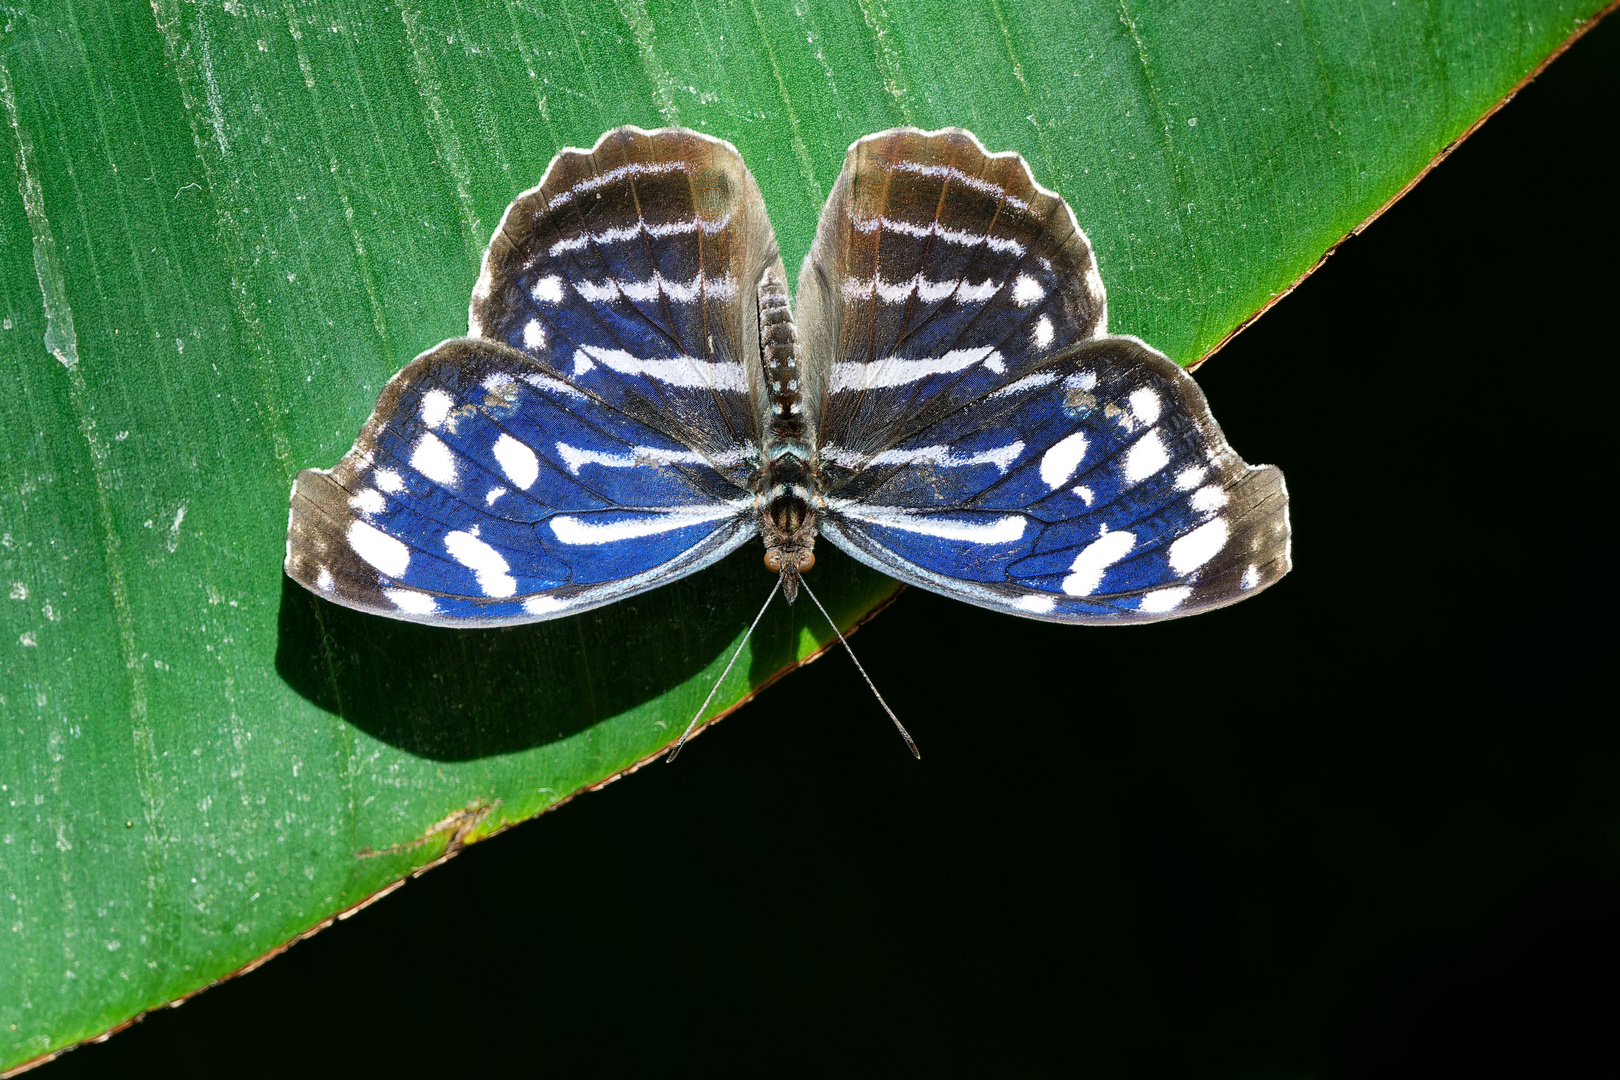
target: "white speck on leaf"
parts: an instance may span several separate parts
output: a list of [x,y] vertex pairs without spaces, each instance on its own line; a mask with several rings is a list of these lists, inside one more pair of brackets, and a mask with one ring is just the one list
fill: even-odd
[[169,531],[169,536],[166,546],[168,551],[172,553],[176,551],[179,540],[179,531],[189,505],[183,501],[177,510]]

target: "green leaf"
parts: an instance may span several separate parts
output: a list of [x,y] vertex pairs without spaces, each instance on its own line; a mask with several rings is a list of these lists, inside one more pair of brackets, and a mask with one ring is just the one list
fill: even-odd
[[[604,610],[535,627],[450,633],[365,617],[316,601],[280,576],[287,493],[298,468],[331,464],[349,445],[385,380],[418,352],[461,330],[481,250],[503,209],[563,145],[589,145],[610,126],[684,124],[731,139],[759,178],[790,267],[807,250],[821,203],[853,138],[896,124],[969,126],[993,149],[1020,150],[1040,181],[1068,197],[1098,251],[1116,330],[1140,335],[1186,364],[1202,358],[1412,180],[1595,14],[1599,0],[1466,3],[1071,4],[789,3],[505,3],[474,12],[441,2],[348,7],[316,3],[92,5],[66,1],[9,12],[0,37],[0,172],[0,714],[0,1069],[49,1054],[224,977],[465,843],[540,812],[658,752],[696,710],[770,585],[753,549],[682,583]],[[804,605],[774,610],[719,696],[727,706],[826,642]],[[845,627],[883,603],[894,584],[826,550],[814,579]]]

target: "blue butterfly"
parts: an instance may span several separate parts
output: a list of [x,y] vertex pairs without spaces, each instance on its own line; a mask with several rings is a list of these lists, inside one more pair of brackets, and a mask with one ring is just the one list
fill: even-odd
[[828,199],[791,303],[783,262],[756,182],[731,144],[690,130],[618,128],[587,151],[567,148],[508,209],[487,250],[470,305],[468,334],[422,354],[389,382],[354,446],[334,469],[302,471],[292,492],[286,573],[336,603],[395,618],[448,626],[493,626],[556,618],[622,599],[699,570],[760,535],[766,565],[791,603],[812,565],[818,535],[874,569],[920,587],[1012,614],[1067,623],[1136,623],[1232,604],[1276,582],[1291,566],[1287,492],[1279,469],[1246,465],[1227,444],[1190,375],[1139,339],[1107,334],[1106,297],[1090,244],[1065,201],[1036,183],[1019,155],[988,153],[969,131],[894,129],[855,142]]

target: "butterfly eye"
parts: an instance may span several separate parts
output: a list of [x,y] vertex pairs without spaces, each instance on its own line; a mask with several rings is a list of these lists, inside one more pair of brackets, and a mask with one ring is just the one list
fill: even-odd
[[783,563],[779,552],[774,550],[768,549],[764,556],[764,563],[767,569],[772,573],[780,573],[783,567]]
[[804,551],[799,554],[797,561],[797,568],[800,573],[807,571],[813,567],[815,563],[815,557],[812,551]]

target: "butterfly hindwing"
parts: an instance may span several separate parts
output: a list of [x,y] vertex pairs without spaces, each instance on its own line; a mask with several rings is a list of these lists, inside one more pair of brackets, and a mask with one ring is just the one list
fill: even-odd
[[341,604],[393,617],[449,625],[499,625],[571,614],[653,588],[710,564],[753,536],[752,498],[696,451],[562,379],[557,371],[513,349],[485,341],[459,339],[442,343],[391,379],[350,453],[333,469],[300,472],[292,497],[286,570],[297,582]]
[[1073,347],[1003,389],[930,423],[873,458],[830,498],[821,533],[868,565],[922,587],[1010,613],[1064,622],[1134,622],[1183,615],[1233,602],[1275,582],[1290,566],[1287,496],[1279,469],[1246,465],[1227,444],[1190,375],[1134,338],[1110,337]]
[[855,466],[940,415],[1011,382],[1069,345],[1106,332],[1106,301],[1090,245],[1063,200],[1035,183],[1017,154],[988,154],[972,134],[957,128],[934,132],[897,129],[861,139],[852,146],[822,214],[816,238],[799,277],[796,313],[806,358],[806,379],[823,454],[838,465]]
[[781,261],[759,189],[732,145],[688,130],[624,128],[607,133],[591,151],[567,149],[556,156],[539,185],[513,201],[490,243],[469,310],[469,334],[501,342],[549,363],[569,381],[709,458],[741,484],[756,462],[739,463],[739,449],[758,446],[758,418],[764,406],[759,369],[757,283],[768,269],[781,276]]

